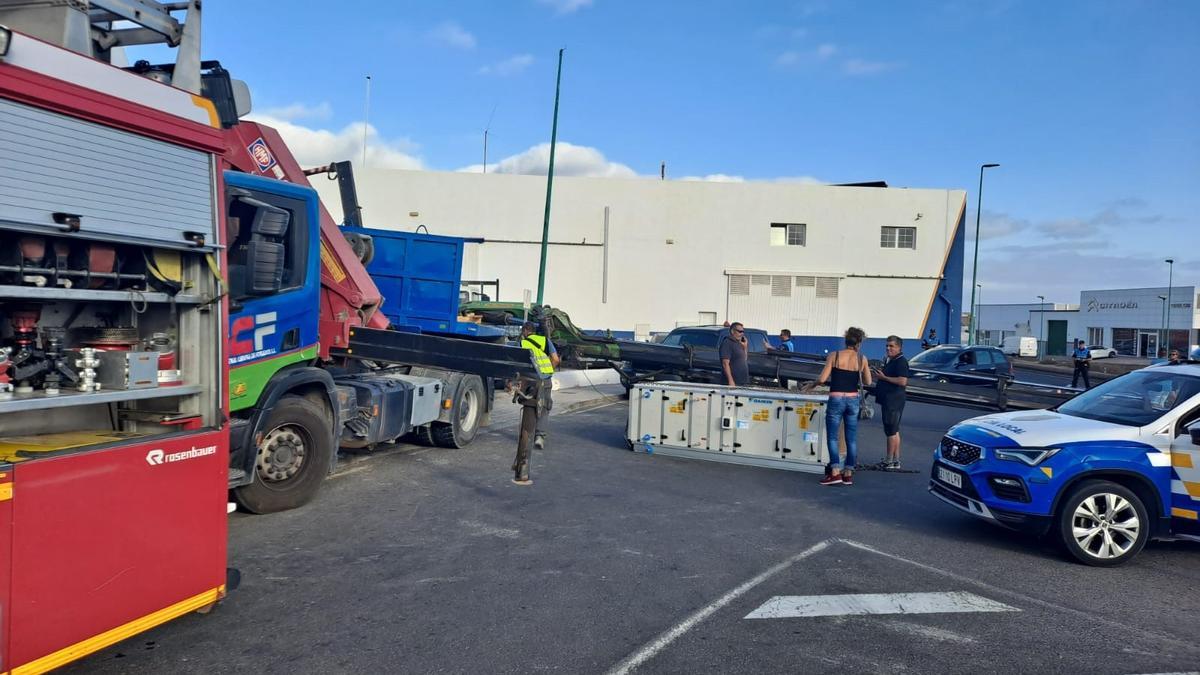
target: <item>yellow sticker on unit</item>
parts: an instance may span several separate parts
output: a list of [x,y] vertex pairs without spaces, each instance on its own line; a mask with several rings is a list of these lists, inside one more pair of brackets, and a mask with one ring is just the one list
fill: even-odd
[[680,414],[684,413],[685,409],[685,400],[682,400],[677,403],[668,407],[668,412],[676,414]]
[[752,420],[762,422],[769,421],[770,417],[770,411],[766,409],[755,412],[752,416]]

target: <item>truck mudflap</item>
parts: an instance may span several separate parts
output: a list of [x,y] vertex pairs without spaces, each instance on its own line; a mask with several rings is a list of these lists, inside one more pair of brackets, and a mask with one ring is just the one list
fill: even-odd
[[355,328],[350,333],[349,348],[332,350],[336,355],[372,361],[438,368],[474,374],[482,378],[512,379],[521,377],[538,378],[538,372],[529,351],[519,347],[388,330]]

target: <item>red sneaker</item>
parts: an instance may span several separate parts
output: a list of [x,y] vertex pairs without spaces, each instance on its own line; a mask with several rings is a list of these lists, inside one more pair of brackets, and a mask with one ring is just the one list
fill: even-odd
[[832,474],[825,477],[821,480],[819,484],[823,486],[827,486],[838,485],[843,483],[843,479],[841,475],[836,474]]
[[853,485],[852,475],[848,474],[844,474],[841,479],[841,483],[844,485],[849,486]]

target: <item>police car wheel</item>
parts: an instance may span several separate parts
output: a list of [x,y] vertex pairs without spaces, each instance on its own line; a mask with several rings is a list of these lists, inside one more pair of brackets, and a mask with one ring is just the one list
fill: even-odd
[[1109,567],[1124,564],[1136,556],[1148,541],[1151,524],[1147,509],[1137,495],[1122,485],[1105,480],[1091,480],[1079,485],[1061,504],[1057,517],[1060,541],[1071,555],[1079,561],[1092,566]]

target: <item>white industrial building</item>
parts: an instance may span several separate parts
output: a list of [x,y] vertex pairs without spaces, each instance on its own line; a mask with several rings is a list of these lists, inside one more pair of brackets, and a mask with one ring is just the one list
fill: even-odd
[[1153,358],[1168,344],[1166,337],[1169,322],[1170,347],[1188,350],[1200,343],[1200,296],[1195,285],[1128,289],[1085,290],[1080,293],[1079,304],[1039,303],[1012,305],[982,305],[978,308],[977,337],[981,343],[998,345],[1008,336],[1036,336],[1043,342],[1044,354],[1064,354],[1075,339],[1081,339],[1090,345],[1110,346],[1123,355]]
[[[935,327],[940,335],[957,335],[962,283],[965,192],[960,190],[838,186],[792,183],[732,183],[595,178],[555,177],[544,302],[565,309],[580,327],[642,337],[676,327],[736,320],[774,332],[786,327],[799,337],[801,349],[826,349],[847,326],[858,325],[876,340],[894,334],[913,339]],[[384,170],[363,170],[356,175],[365,226],[413,231],[421,224],[434,234],[484,238],[484,243],[468,246],[463,278],[500,280],[500,300],[521,301],[525,288],[536,292],[546,189],[544,176]],[[337,184],[318,175],[311,181],[336,217],[341,216]]]

